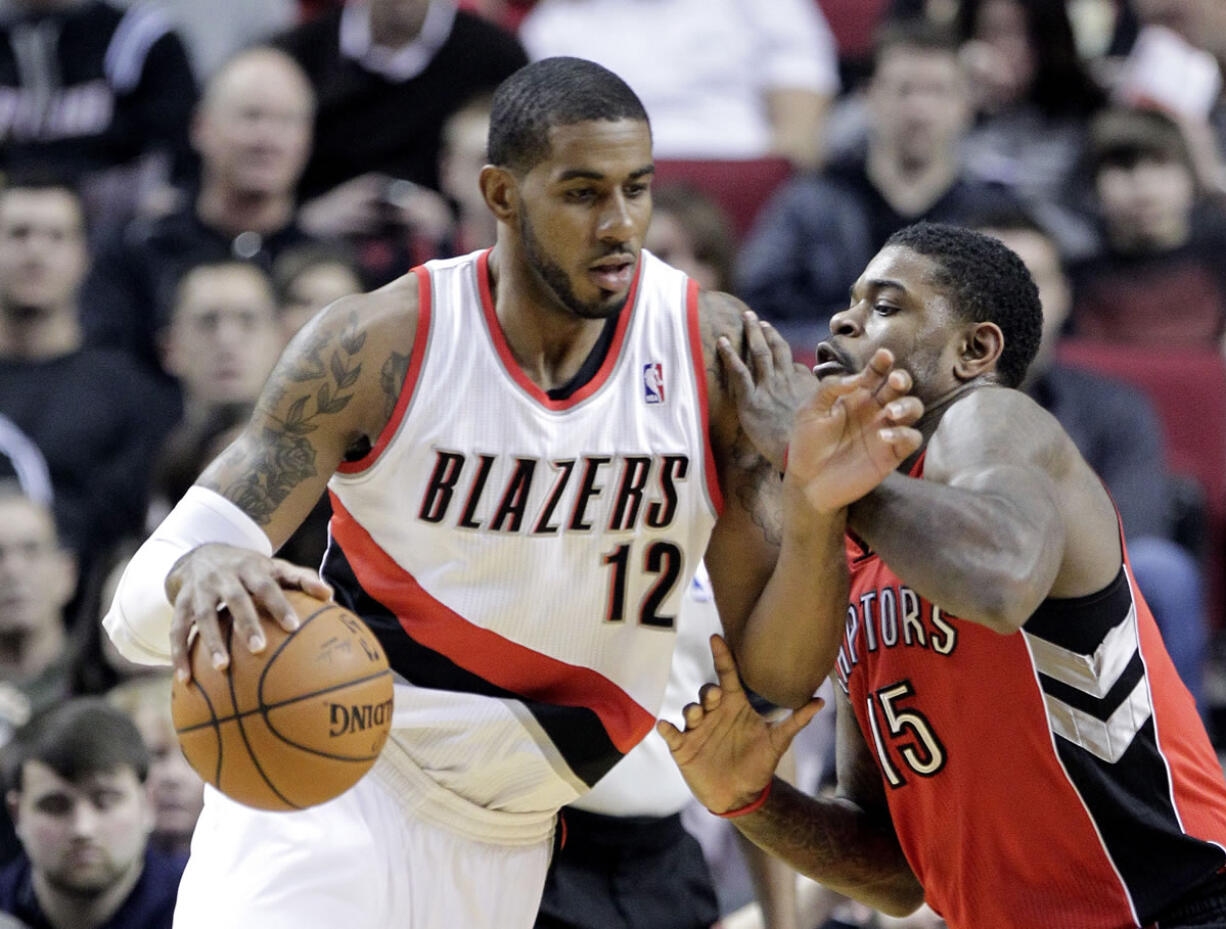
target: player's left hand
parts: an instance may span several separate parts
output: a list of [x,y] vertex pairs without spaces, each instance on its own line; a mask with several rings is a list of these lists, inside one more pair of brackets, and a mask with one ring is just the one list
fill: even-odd
[[716,342],[718,355],[728,377],[730,391],[737,408],[741,427],[761,455],[771,462],[777,471],[782,471],[794,414],[817,391],[817,382],[807,367],[793,361],[790,346],[776,329],[751,311],[743,313],[745,347],[748,363],[738,355],[729,339],[721,336]]
[[755,800],[772,778],[776,767],[797,733],[807,725],[825,703],[817,697],[776,723],[767,722],[750,704],[740,682],[733,656],[722,638],[715,634],[711,639],[711,648],[719,683],[704,685],[698,701],[684,707],[685,732],[661,719],[656,726],[695,797],[709,809],[718,813],[741,808]]
[[925,410],[920,399],[909,394],[913,384],[909,372],[894,367],[894,357],[888,349],[878,349],[860,373],[822,379],[816,393],[796,414],[788,453],[787,478],[798,482],[807,500],[818,512],[829,513],[843,508],[868,493],[922,445],[922,434],[914,426]]

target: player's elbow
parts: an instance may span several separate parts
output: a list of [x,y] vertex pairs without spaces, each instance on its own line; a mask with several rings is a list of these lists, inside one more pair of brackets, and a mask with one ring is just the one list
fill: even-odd
[[910,915],[919,909],[924,904],[924,896],[922,888],[916,882],[908,886],[899,888],[895,891],[876,900],[873,904],[874,908],[888,916],[895,918],[903,918]]

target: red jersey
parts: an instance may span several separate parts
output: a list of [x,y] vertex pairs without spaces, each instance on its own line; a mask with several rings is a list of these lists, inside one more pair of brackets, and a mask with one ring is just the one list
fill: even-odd
[[1174,670],[1149,609],[1137,590],[1126,557],[1116,580],[1098,593],[1077,599],[1047,599],[1019,631],[1006,636],[949,615],[908,587],[878,556],[849,534],[846,548],[852,576],[847,628],[835,670],[885,782],[890,814],[906,858],[925,889],[927,902],[955,929],[1116,929],[1146,925],[1161,911],[1226,864],[1226,781],[1191,698]]

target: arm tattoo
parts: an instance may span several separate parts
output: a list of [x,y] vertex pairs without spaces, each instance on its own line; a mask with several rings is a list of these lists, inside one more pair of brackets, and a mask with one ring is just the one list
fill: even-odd
[[[325,363],[323,353],[333,337],[322,332],[302,356],[289,361],[282,373],[280,390],[270,396],[272,408],[262,403],[267,420],[257,445],[257,454],[244,462],[244,474],[225,488],[216,488],[263,526],[268,524],[276,510],[301,482],[317,475],[315,448],[307,436],[318,428],[320,419],[343,411],[354,395],[351,390],[361,374],[362,364],[354,358],[364,346],[366,334],[357,327],[357,315],[353,314],[336,340],[339,346]],[[303,385],[301,391],[286,407],[283,402],[294,389],[293,384]]]
[[393,352],[381,368],[380,381],[385,399],[385,418],[390,420],[400,396],[407,375],[410,359],[410,355]]

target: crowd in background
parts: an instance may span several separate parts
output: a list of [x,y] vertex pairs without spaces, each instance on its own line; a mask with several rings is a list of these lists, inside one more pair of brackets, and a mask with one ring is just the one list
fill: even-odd
[[[1112,492],[1129,539],[1132,566],[1183,677],[1212,726],[1226,699],[1212,660],[1226,602],[1226,22],[1221,0],[298,0],[118,2],[114,0],[0,0],[0,742],[12,745],[4,773],[11,823],[0,841],[0,911],[20,914],[20,869],[53,868],[55,831],[29,825],[48,812],[35,795],[56,777],[47,741],[66,740],[98,768],[99,726],[120,746],[102,759],[132,776],[109,786],[129,834],[113,855],[146,862],[140,899],[153,920],[167,902],[145,884],[181,866],[202,786],[178,753],[167,713],[168,680],[112,654],[97,627],[116,569],[244,420],[285,343],[327,302],[388,282],[421,261],[492,245],[495,225],[477,190],[492,88],[528,60],[559,54],[592,58],[621,74],[642,98],[651,117],[657,168],[648,248],[710,288],[732,291],[780,329],[806,361],[859,271],[895,230],[922,219],[971,225],[1000,237],[1024,259],[1039,285],[1046,321],[1043,346],[1024,389],[1061,421]],[[326,499],[281,554],[315,566],[326,542]],[[829,925],[870,925],[877,916],[828,905]],[[91,924],[66,890],[62,925]],[[25,723],[52,707],[62,715],[31,733]],[[144,740],[127,741],[126,717]],[[102,803],[87,790],[74,803]]]

